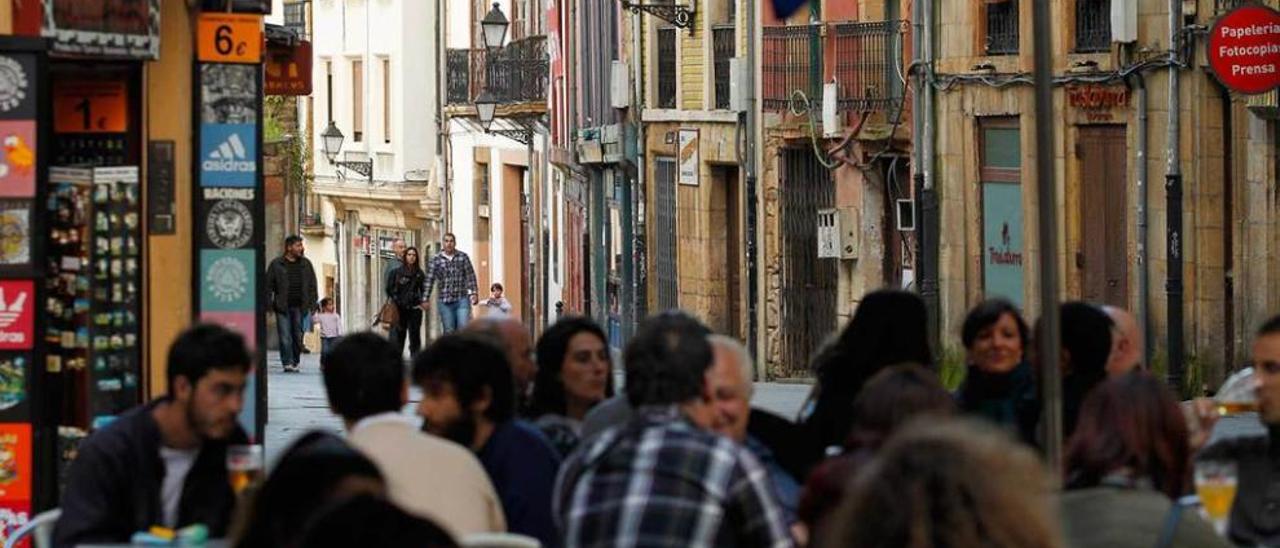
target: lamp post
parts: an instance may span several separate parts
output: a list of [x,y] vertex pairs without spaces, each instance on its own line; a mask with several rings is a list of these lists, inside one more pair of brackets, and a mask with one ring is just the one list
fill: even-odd
[[344,139],[344,135],[337,127],[334,121],[330,120],[325,130],[321,133],[322,149],[329,163],[339,168],[349,169],[367,177],[369,182],[373,183],[373,160],[362,161],[335,161],[337,155],[341,149]]
[[490,130],[496,114],[497,100],[487,88],[482,90],[475,100],[475,104],[478,116],[481,126],[487,134]]
[[499,3],[495,2],[492,8],[481,21],[484,44],[487,50],[490,50],[502,47],[509,25],[509,21],[501,11]]

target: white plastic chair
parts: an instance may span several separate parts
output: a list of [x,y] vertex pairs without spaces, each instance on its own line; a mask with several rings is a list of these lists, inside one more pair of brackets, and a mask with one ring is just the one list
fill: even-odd
[[461,537],[460,546],[467,548],[542,548],[541,543],[536,538],[512,533],[478,533]]
[[14,532],[4,543],[4,548],[14,548],[23,538],[32,537],[34,548],[48,548],[52,546],[52,536],[55,525],[61,514],[61,510],[56,508],[37,515],[26,524]]

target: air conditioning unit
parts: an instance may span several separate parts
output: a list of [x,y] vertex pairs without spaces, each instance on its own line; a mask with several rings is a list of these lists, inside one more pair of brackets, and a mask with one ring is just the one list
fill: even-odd
[[630,107],[630,91],[629,64],[616,60],[612,62],[611,73],[611,106],[616,109],[623,109]]
[[749,90],[746,84],[746,72],[747,66],[744,58],[738,57],[733,57],[729,61],[730,99],[730,110],[737,112],[742,112],[748,110],[747,99]]
[[817,257],[821,259],[826,258],[841,258],[840,234],[837,211],[835,208],[817,210],[817,238],[818,246]]
[[822,124],[824,136],[828,138],[832,138],[840,136],[842,132],[840,118],[837,113],[838,101],[838,84],[835,82],[824,84],[822,102]]
[[1111,16],[1112,41],[1116,43],[1132,43],[1138,40],[1138,0],[1111,0]]

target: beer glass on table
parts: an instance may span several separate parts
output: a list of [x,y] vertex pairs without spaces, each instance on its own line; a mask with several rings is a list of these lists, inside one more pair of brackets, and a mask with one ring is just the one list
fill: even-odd
[[263,454],[261,445],[233,445],[228,447],[226,462],[229,480],[233,491],[239,496],[247,487],[257,482],[263,471]]
[[1219,460],[1204,460],[1195,463],[1195,486],[1202,508],[1214,525],[1219,534],[1225,535],[1237,489],[1237,466],[1235,462]]
[[1214,399],[1219,416],[1231,416],[1249,413],[1254,413],[1258,412],[1257,387],[1257,380],[1253,367],[1248,367],[1234,374],[1226,380]]

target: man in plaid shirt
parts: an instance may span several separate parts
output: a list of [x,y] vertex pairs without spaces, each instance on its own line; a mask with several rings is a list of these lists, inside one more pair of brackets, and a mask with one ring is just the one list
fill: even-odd
[[477,304],[478,300],[476,275],[472,263],[466,254],[456,249],[456,238],[451,232],[444,235],[442,250],[427,264],[423,309],[429,311],[431,294],[435,288],[436,281],[440,281],[440,290],[437,300],[443,333],[451,333],[463,327],[471,318],[471,307]]
[[611,428],[584,443],[564,461],[557,484],[553,510],[567,548],[586,547],[660,548],[730,546],[785,548],[793,546],[782,512],[773,495],[766,471],[747,449],[710,431],[717,419],[707,378],[713,357],[706,326],[679,312],[665,313],[646,321],[626,350],[627,397],[638,413],[627,424]]

